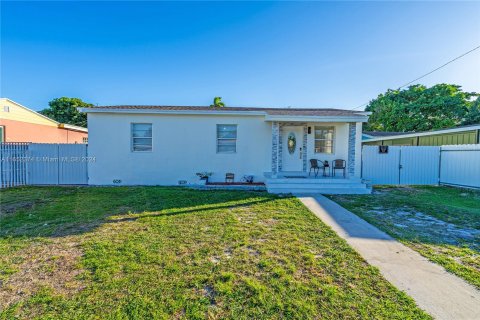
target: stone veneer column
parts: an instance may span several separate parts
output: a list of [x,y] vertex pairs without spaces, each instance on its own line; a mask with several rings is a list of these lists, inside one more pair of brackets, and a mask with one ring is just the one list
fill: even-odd
[[348,149],[348,172],[349,176],[354,176],[355,172],[355,165],[356,133],[356,124],[355,122],[351,122],[350,124],[349,122],[349,128]]
[[303,127],[303,138],[302,149],[303,171],[306,172],[307,170],[307,141],[308,127],[309,126],[305,125]]
[[272,161],[271,165],[272,175],[275,176],[278,172],[278,158],[279,154],[278,154],[280,131],[280,127],[278,122],[272,122],[272,152],[271,157]]
[[281,123],[279,123],[278,145],[278,161],[277,159],[278,167],[278,172],[281,172],[283,167],[283,143],[282,139],[283,129],[283,124]]

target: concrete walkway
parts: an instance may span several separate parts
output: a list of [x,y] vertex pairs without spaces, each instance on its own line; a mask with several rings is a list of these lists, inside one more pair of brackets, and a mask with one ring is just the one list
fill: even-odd
[[420,307],[437,319],[480,319],[480,291],[459,278],[447,272],[440,266],[430,262],[415,251],[405,246],[386,234],[349,211],[321,195],[309,196],[296,195],[304,205],[308,208],[326,224],[330,226],[337,234],[343,238],[370,264],[378,268],[384,277],[399,289],[405,292],[415,300]]

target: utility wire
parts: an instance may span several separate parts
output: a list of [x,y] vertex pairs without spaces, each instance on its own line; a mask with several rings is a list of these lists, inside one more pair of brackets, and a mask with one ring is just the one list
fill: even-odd
[[[397,88],[399,89],[396,90],[400,90],[400,89],[409,85],[443,68],[449,64],[461,58],[478,49],[480,49],[480,45],[468,51],[453,59],[449,61],[429,72],[405,84]],[[360,108],[369,104],[369,102],[367,102],[363,104],[352,109],[350,110],[354,110]]]

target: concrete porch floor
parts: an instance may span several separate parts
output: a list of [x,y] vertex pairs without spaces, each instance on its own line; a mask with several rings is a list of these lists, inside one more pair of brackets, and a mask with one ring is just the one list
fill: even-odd
[[313,171],[312,171],[310,175],[309,172],[299,171],[281,171],[283,172],[278,172],[275,177],[270,172],[266,173],[265,172],[265,177],[268,178],[276,179],[287,178],[298,178],[298,177],[310,179],[356,179],[347,175],[344,178],[343,173],[338,172],[334,175],[329,173],[328,174],[324,176],[322,171],[319,172],[317,176],[316,177]]

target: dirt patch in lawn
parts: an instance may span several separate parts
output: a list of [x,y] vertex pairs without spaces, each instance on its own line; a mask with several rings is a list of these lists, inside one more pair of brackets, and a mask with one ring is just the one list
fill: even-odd
[[18,202],[3,204],[0,205],[0,217],[8,215],[14,213],[19,210],[27,210],[31,209],[35,206],[34,205],[38,203],[38,201],[26,201],[22,202]]
[[406,231],[410,232],[414,232],[420,237],[433,240],[437,242],[441,240],[443,243],[455,245],[462,244],[466,242],[471,242],[470,246],[474,248],[478,246],[474,240],[480,236],[480,230],[469,228],[462,228],[452,223],[449,223],[426,214],[407,208],[402,208],[394,210],[386,210],[382,208],[375,207],[367,212],[372,215],[382,216],[387,221],[393,225],[393,231],[402,234]]
[[0,311],[8,306],[33,295],[42,288],[48,288],[52,289],[54,293],[66,296],[69,296],[83,288],[81,281],[77,278],[84,271],[79,265],[79,260],[83,253],[78,243],[70,239],[62,238],[46,244],[44,242],[36,243],[17,253],[12,258],[20,262],[16,268],[17,272],[14,273],[5,280],[0,281]]

